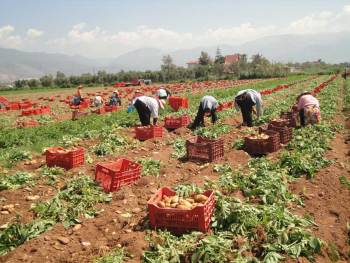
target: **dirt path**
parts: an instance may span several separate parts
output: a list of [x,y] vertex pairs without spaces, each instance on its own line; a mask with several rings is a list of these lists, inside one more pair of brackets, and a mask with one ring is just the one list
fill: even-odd
[[[329,262],[330,258],[337,258],[339,253],[340,260],[336,262],[349,262],[350,258],[349,235],[349,231],[346,226],[350,221],[350,191],[345,186],[341,184],[339,178],[343,176],[350,180],[350,148],[347,140],[350,133],[349,119],[347,123],[344,118],[337,116],[335,121],[340,124],[345,124],[345,129],[338,133],[335,138],[331,143],[331,150],[327,153],[325,157],[334,162],[330,166],[318,172],[313,180],[308,180],[303,177],[291,185],[290,188],[293,192],[300,195],[305,200],[305,207],[297,208],[294,212],[300,215],[308,215],[312,217],[317,225],[312,231],[316,236],[328,243],[328,248],[324,249],[325,257],[318,257],[316,262]],[[342,108],[342,102],[343,96],[340,96],[339,107]],[[348,119],[350,115],[348,111],[345,115]]]

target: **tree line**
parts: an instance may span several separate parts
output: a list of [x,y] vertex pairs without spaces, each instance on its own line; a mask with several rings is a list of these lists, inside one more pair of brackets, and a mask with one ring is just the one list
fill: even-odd
[[318,63],[311,62],[292,64],[273,63],[259,53],[254,55],[248,60],[247,54],[240,54],[240,58],[237,62],[227,65],[225,63],[225,58],[221,53],[221,51],[218,47],[215,57],[211,58],[206,52],[202,51],[198,60],[198,65],[188,68],[175,65],[171,56],[167,55],[162,58],[161,70],[133,71],[122,71],[115,73],[110,73],[102,70],[97,72],[97,74],[86,73],[78,76],[68,76],[61,72],[57,72],[55,76],[49,74],[45,75],[38,79],[26,79],[16,80],[13,85],[17,88],[25,88],[23,87],[34,88],[41,87],[48,88],[52,87],[65,88],[74,87],[78,85],[91,86],[110,86],[117,82],[129,82],[136,79],[150,79],[154,82],[177,82],[196,81],[224,79],[242,79],[259,78],[282,77],[288,75],[292,67],[296,67],[305,72],[314,73],[318,72],[322,69],[326,73],[331,70],[337,70],[339,67],[329,65],[321,61]]

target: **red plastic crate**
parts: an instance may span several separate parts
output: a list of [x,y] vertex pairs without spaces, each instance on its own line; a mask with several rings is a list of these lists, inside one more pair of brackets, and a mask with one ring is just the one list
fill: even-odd
[[8,110],[19,110],[20,108],[20,104],[17,102],[10,102],[8,106],[7,107]]
[[270,136],[269,137],[268,139],[252,139],[248,137],[248,136],[244,138],[244,147],[245,151],[249,153],[251,155],[263,155],[265,154],[274,152],[280,149],[280,136],[278,132],[270,130],[260,129],[260,133],[264,133]]
[[283,127],[288,126],[288,120],[284,119],[281,119],[277,120],[270,120],[272,121],[268,122],[274,126],[279,127]]
[[271,130],[279,132],[280,138],[280,143],[285,144],[287,144],[292,138],[293,132],[293,128],[285,126],[286,127],[278,127],[271,124],[269,124],[268,127],[269,130]]
[[118,111],[118,107],[116,106],[111,106],[105,105],[107,106],[104,106],[105,111],[108,112],[114,112]]
[[288,121],[288,125],[289,127],[293,127],[293,128],[297,127],[298,123],[298,113],[296,112],[290,111],[288,112],[281,112],[280,117],[287,120]]
[[111,192],[119,190],[123,185],[129,185],[133,183],[139,179],[141,175],[141,168],[140,164],[130,161],[126,159],[119,159],[115,162],[103,163],[97,163],[95,171],[95,181],[99,182],[101,186],[107,192]]
[[42,106],[40,109],[41,112],[38,114],[50,114],[51,112],[51,108],[48,106]]
[[190,139],[186,141],[187,159],[193,161],[197,161],[212,162],[217,160],[223,157],[224,155],[224,143],[223,139],[219,139],[213,140],[207,139],[199,136]]
[[85,158],[85,149],[82,147],[76,147],[71,149],[67,149],[67,150],[61,147],[54,147],[47,149],[45,153],[46,157],[46,165],[49,167],[56,166],[61,167],[67,170],[74,168],[83,164],[84,164]]
[[169,104],[175,111],[177,111],[181,108],[186,109],[189,107],[189,103],[188,98],[176,97],[170,97],[168,98]]
[[157,126],[136,126],[135,129],[135,137],[140,140],[142,141],[154,138],[162,138],[163,136],[163,127]]
[[163,188],[159,189],[157,193],[148,201],[148,207],[149,213],[150,223],[153,228],[160,229],[166,229],[174,233],[180,234],[191,231],[196,231],[207,232],[210,227],[211,218],[214,212],[215,206],[215,198],[213,190],[208,190],[203,193],[208,199],[205,204],[196,207],[190,210],[185,210],[170,208],[161,208],[157,206],[157,203],[162,200],[164,195],[169,196],[174,196],[176,193],[167,187]]
[[105,109],[106,108],[99,108],[92,110],[92,113],[98,114],[102,114],[106,112]]
[[166,117],[165,120],[164,127],[168,129],[176,129],[178,128],[187,126],[191,122],[190,117],[186,114],[180,117]]

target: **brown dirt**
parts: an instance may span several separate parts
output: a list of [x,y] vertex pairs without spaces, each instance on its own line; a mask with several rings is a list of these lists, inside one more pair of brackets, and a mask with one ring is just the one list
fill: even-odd
[[[147,247],[144,229],[148,228],[146,219],[147,215],[147,201],[159,187],[175,185],[181,183],[195,183],[201,185],[205,182],[206,178],[215,179],[219,176],[213,172],[213,163],[203,165],[190,162],[184,162],[171,158],[172,146],[167,143],[178,137],[187,138],[192,134],[186,129],[180,129],[174,132],[166,133],[165,139],[161,142],[153,140],[143,142],[141,147],[122,155],[133,161],[143,157],[150,157],[157,160],[161,160],[164,164],[159,178],[148,176],[141,178],[136,184],[122,189],[113,195],[113,201],[109,204],[101,204],[97,207],[102,210],[100,215],[92,219],[82,219],[82,227],[75,231],[71,228],[66,229],[60,224],[56,224],[53,229],[27,242],[0,259],[1,262],[90,262],[92,258],[102,254],[114,247],[119,246],[123,247],[135,257],[129,262],[139,262],[143,252]],[[313,215],[319,227],[312,230],[315,234],[327,242],[332,242],[336,244],[345,260],[347,251],[346,240],[346,222],[350,221],[349,197],[349,191],[339,184],[338,176],[346,174],[350,178],[349,156],[347,156],[348,146],[344,144],[345,135],[338,135],[333,143],[336,148],[328,153],[328,158],[337,159],[336,163],[318,173],[314,181],[309,181],[302,178],[290,186],[295,193],[307,193],[308,199],[305,199],[305,208],[296,208],[295,212],[299,214],[307,213]],[[223,136],[225,141],[225,157],[216,163],[230,163],[233,167],[246,164],[251,157],[244,152],[231,149],[232,142],[241,135],[239,129],[234,129],[231,133]],[[28,202],[22,200],[26,190],[22,190],[0,192],[0,197],[6,197],[6,204],[19,202],[18,213],[22,216],[24,221],[30,220],[34,216],[28,211],[29,207]],[[94,178],[94,164],[98,161],[115,160],[116,156],[99,158],[93,155],[94,163],[75,169],[67,174],[63,181],[67,180],[79,171]],[[42,189],[40,184],[32,188],[33,192],[43,196],[51,196],[56,192],[55,187],[50,195],[39,191],[47,191],[48,187]],[[228,118],[225,123],[236,126],[240,123],[238,118]],[[69,238],[69,244],[63,245],[57,240],[60,236]],[[317,262],[330,262],[326,255],[317,259]],[[7,223],[10,217],[1,217],[0,223]],[[241,192],[236,192],[235,196],[240,199],[245,199]],[[129,219],[122,216],[126,213],[133,214]],[[88,141],[84,144],[91,146],[96,141]],[[83,246],[82,242],[90,242],[89,246]],[[34,172],[36,167],[26,169]],[[275,159],[276,154],[268,156]],[[36,157],[40,160],[44,157]]]

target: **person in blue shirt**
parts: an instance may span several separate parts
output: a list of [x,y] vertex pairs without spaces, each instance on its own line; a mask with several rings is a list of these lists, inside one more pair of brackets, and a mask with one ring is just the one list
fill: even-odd
[[111,97],[110,96],[109,106],[117,106],[117,105],[121,106],[121,99],[120,99],[118,90],[114,90],[114,91]]

